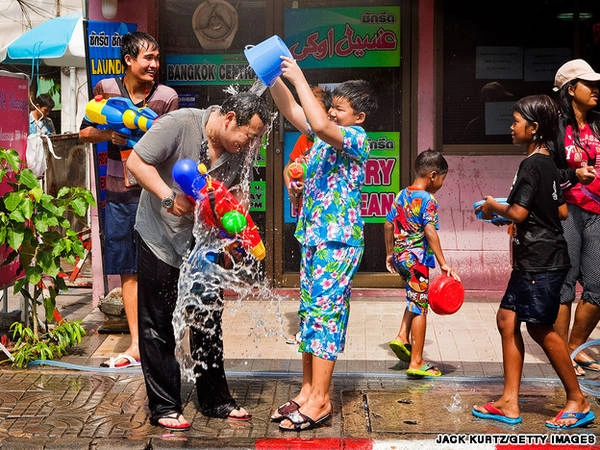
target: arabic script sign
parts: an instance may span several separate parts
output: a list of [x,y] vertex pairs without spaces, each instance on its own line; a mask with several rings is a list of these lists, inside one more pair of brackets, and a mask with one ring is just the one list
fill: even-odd
[[368,7],[285,9],[285,41],[294,57],[302,68],[369,67],[398,67],[400,63],[400,6],[390,6],[386,7]]

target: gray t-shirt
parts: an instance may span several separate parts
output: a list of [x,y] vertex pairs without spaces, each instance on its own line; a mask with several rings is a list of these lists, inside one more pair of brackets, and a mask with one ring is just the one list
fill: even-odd
[[[186,158],[206,163],[211,175],[220,180],[229,188],[244,179],[251,180],[251,164],[245,164],[248,155],[244,152],[236,154],[226,152],[211,166],[208,161],[206,152],[207,146],[202,144],[207,140],[205,125],[211,113],[219,110],[220,106],[211,106],[204,110],[193,108],[183,108],[161,116],[143,136],[134,147],[135,152],[146,162],[156,167],[161,178],[176,192],[182,192],[172,177],[172,168],[177,161]],[[135,229],[157,258],[174,267],[179,267],[190,248],[194,221],[193,215],[175,216],[160,206],[161,200],[144,189],[141,194],[136,217]]]

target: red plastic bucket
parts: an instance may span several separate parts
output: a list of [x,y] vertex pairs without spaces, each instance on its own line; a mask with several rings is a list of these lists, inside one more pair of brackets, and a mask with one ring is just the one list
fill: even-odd
[[445,273],[442,273],[432,280],[429,286],[428,300],[430,308],[438,315],[447,315],[452,314],[458,311],[464,302],[464,289],[463,284]]

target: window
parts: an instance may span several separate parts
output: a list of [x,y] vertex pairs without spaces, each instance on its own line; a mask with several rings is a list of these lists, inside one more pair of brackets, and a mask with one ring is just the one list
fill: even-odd
[[596,70],[600,70],[600,2],[594,0],[566,1],[562,0],[526,1],[510,0],[496,3],[492,8],[480,2],[464,1],[438,1],[438,13],[441,18],[437,41],[441,47],[443,73],[439,76],[443,92],[438,128],[443,148],[446,153],[482,154],[515,152],[509,131],[512,103],[525,95],[545,93],[551,96],[555,71],[569,59],[582,58],[589,62]]

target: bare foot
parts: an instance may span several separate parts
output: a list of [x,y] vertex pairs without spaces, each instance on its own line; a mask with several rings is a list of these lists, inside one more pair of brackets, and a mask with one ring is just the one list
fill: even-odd
[[161,426],[170,430],[179,431],[186,430],[190,428],[190,423],[186,420],[182,414],[177,413],[173,413],[158,419],[157,423]]
[[234,409],[228,414],[228,419],[237,420],[249,420],[253,417],[243,408],[236,408],[238,409]]

